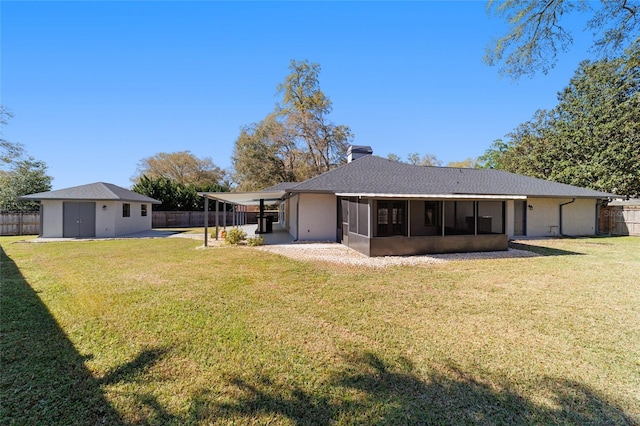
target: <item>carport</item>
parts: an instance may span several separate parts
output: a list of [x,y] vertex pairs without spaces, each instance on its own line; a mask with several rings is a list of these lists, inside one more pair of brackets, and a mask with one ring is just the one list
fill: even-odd
[[204,232],[205,236],[203,245],[208,246],[208,237],[207,239],[209,224],[208,216],[209,206],[209,200],[215,200],[216,221],[215,226],[216,230],[215,235],[218,240],[218,232],[220,224],[218,222],[218,210],[219,202],[236,206],[259,206],[258,225],[258,229],[256,233],[261,234],[267,232],[269,228],[265,216],[265,204],[274,204],[283,200],[286,193],[285,189],[268,189],[268,190],[253,192],[198,192],[198,195],[204,197],[205,201],[204,206]]

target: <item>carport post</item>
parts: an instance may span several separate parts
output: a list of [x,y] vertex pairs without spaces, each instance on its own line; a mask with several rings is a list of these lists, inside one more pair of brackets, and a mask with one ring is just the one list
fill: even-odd
[[204,204],[204,246],[207,247],[208,245],[208,201],[209,199],[207,195],[205,195]]
[[223,206],[223,214],[224,212],[223,219],[223,225],[224,229],[226,229],[227,215],[226,201],[225,203],[224,201]]
[[216,232],[215,239],[218,240],[219,226],[219,201],[220,200],[216,199],[215,212],[216,212],[215,219]]

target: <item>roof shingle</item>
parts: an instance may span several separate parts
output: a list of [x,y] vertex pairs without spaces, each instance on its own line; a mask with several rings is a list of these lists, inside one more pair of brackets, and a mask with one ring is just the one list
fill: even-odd
[[607,193],[515,174],[500,170],[417,166],[391,160],[372,155],[368,155],[291,187],[289,190],[293,192],[313,192],[379,194],[434,195],[476,195],[550,197],[603,198],[614,196]]
[[95,183],[57,190],[27,195],[18,198],[22,200],[82,200],[111,201],[115,200],[122,201],[140,202],[154,204],[161,204],[161,202],[152,198],[145,196],[110,183],[97,182]]

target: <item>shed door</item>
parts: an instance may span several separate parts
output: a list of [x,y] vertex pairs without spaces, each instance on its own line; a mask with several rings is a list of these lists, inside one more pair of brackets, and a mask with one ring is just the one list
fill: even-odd
[[63,237],[68,238],[76,238],[95,237],[95,203],[89,202],[63,202]]

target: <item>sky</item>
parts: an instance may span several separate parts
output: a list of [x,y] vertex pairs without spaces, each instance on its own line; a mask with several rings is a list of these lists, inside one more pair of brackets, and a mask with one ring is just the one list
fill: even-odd
[[5,1],[0,1],[0,103],[14,114],[2,131],[5,139],[22,144],[29,155],[46,163],[54,190],[96,182],[108,182],[130,189],[140,161],[162,152],[188,151],[200,158],[210,157],[217,166],[230,170],[234,144],[242,127],[263,120],[280,100],[276,89],[289,73],[289,62],[306,60],[320,64],[319,86],[332,102],[331,122],[349,126],[354,134],[353,145],[370,145],[375,155],[395,154],[405,159],[412,152],[435,155],[444,164],[482,155],[495,139],[503,138],[520,124],[531,119],[537,109],[554,108],[558,92],[566,86],[581,61],[589,58],[590,34],[576,31],[572,50],[559,56],[557,66],[549,73],[513,80],[483,62],[484,53],[491,41],[505,34],[508,27],[497,17],[487,14],[485,1],[329,2],[115,1]]

